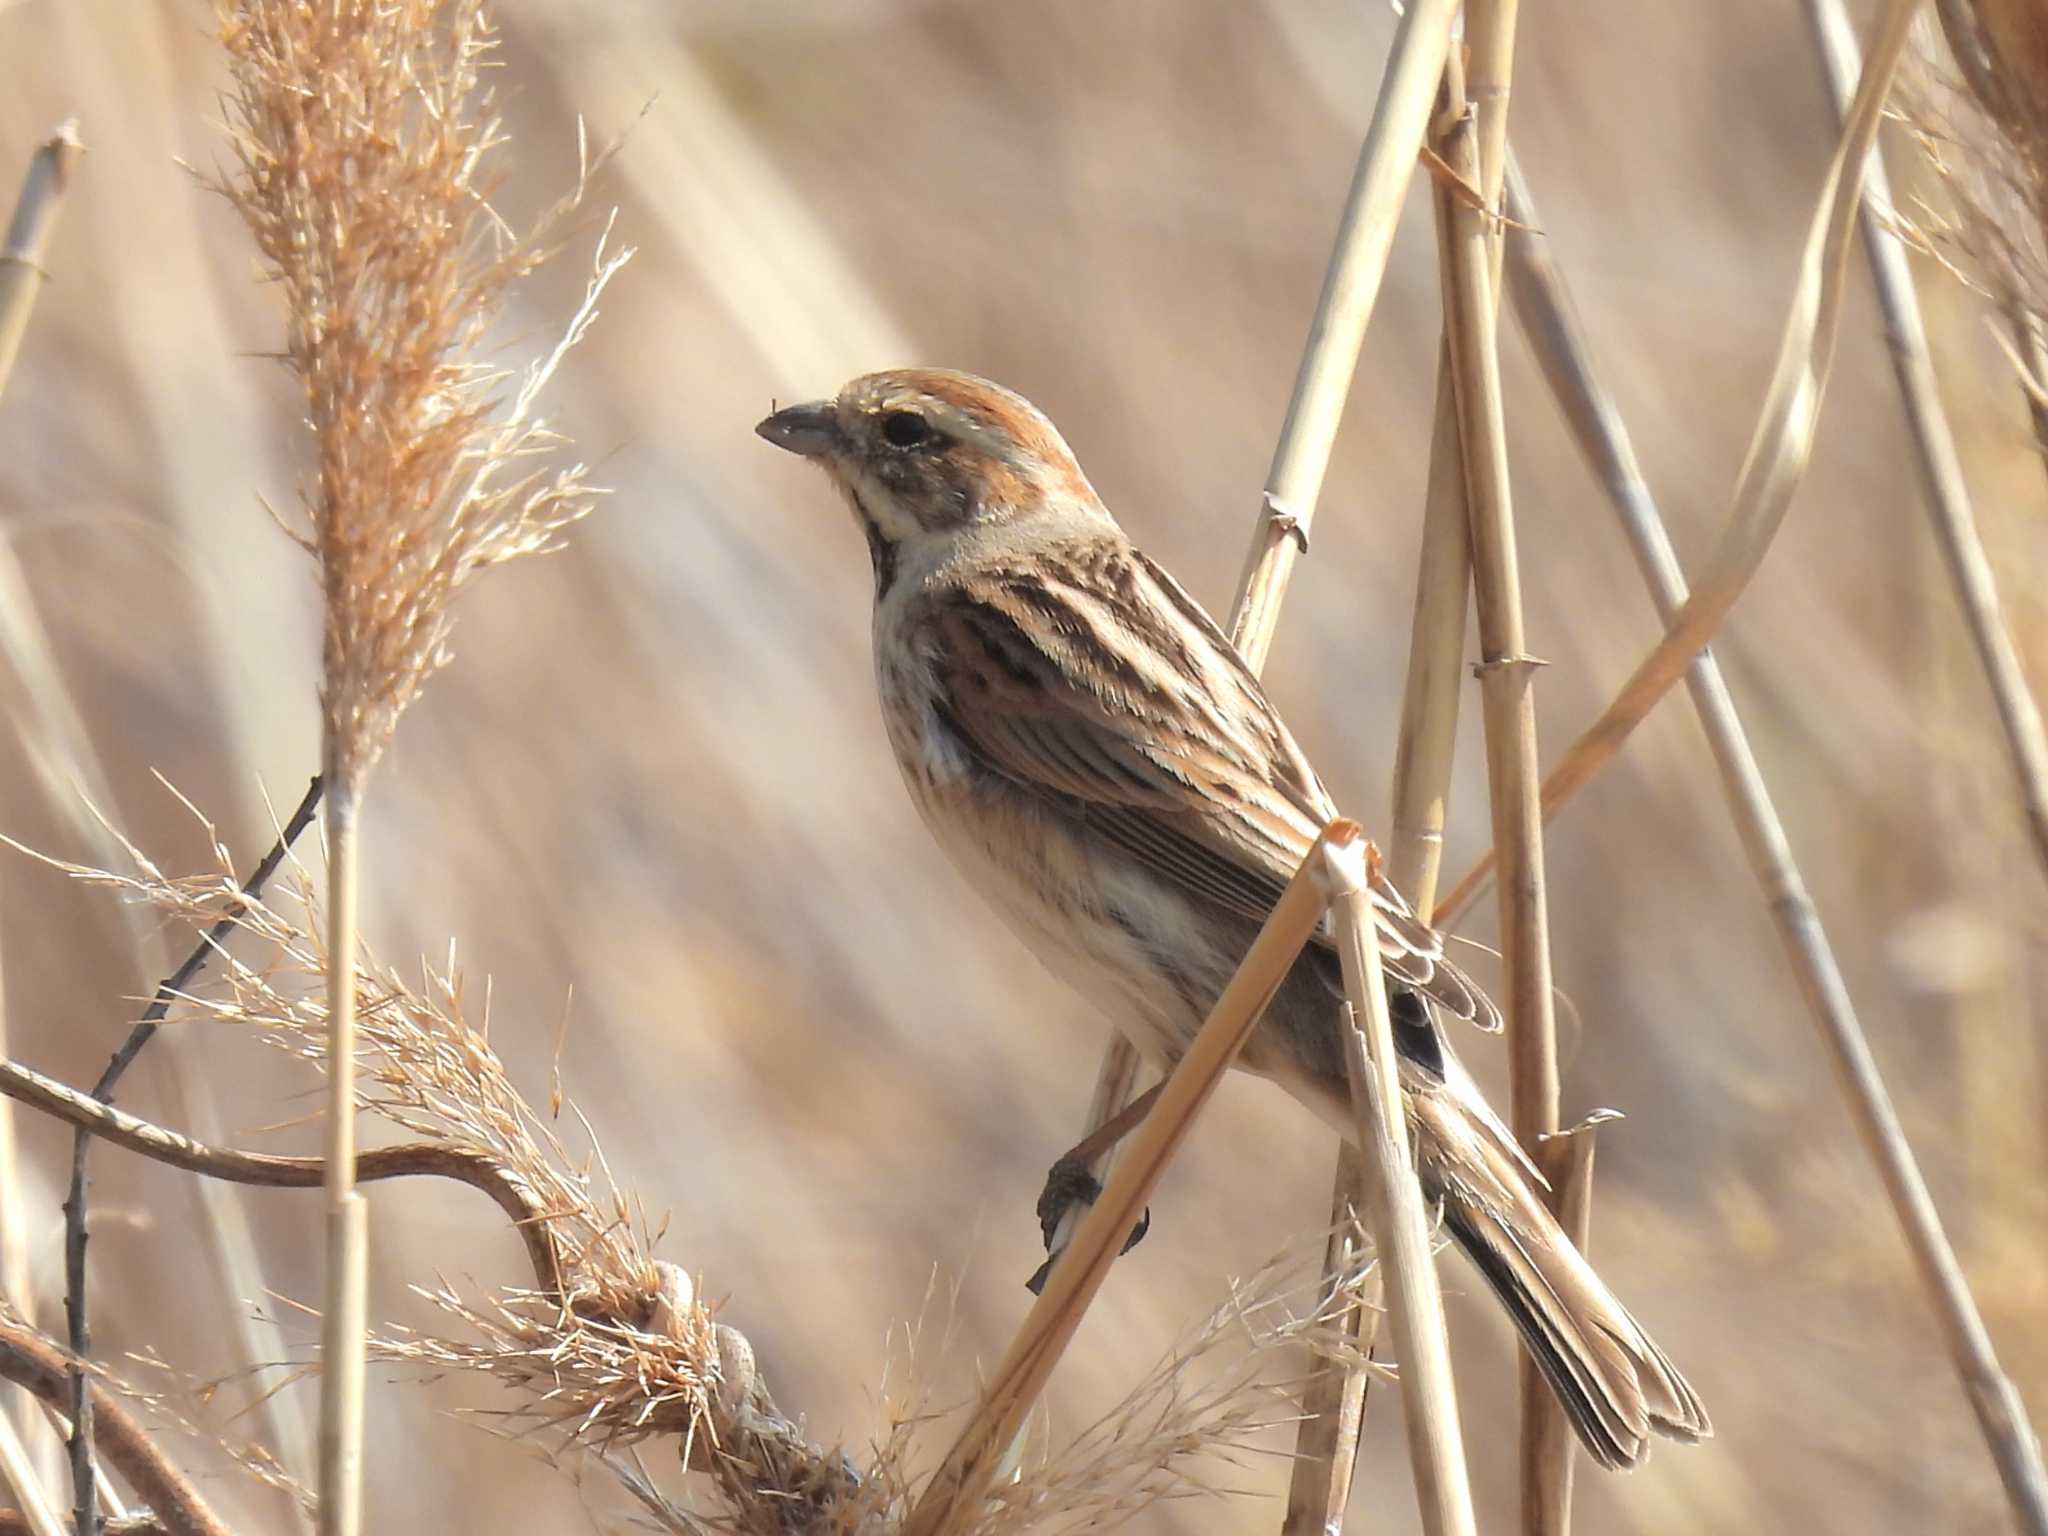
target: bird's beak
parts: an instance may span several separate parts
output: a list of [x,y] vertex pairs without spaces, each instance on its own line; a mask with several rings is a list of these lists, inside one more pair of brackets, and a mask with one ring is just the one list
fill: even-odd
[[758,435],[775,446],[807,458],[824,458],[839,450],[844,441],[838,424],[836,410],[831,401],[817,401],[791,406],[777,411],[758,423],[755,430]]

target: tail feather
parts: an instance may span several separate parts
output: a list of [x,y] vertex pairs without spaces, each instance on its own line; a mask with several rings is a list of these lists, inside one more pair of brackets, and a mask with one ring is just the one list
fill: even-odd
[[1626,1470],[1645,1458],[1652,1433],[1688,1442],[1697,1441],[1712,1433],[1703,1404],[1682,1375],[1607,1288],[1544,1209],[1533,1201],[1510,1221],[1484,1206],[1446,1199],[1445,1226],[1500,1300],[1589,1454],[1603,1466]]

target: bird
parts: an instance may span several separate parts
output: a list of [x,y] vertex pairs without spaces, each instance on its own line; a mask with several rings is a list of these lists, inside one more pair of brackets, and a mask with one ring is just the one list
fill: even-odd
[[[1207,611],[1123,532],[1050,420],[1019,394],[968,373],[913,367],[856,377],[833,398],[776,409],[755,427],[762,438],[821,467],[849,506],[868,546],[874,582],[872,653],[886,735],[918,813],[952,863],[1045,965],[1093,1002],[1155,1068],[1168,1070],[1190,1043],[1285,885],[1338,809],[1254,674]],[[1639,1465],[1655,1435],[1690,1443],[1712,1434],[1702,1400],[1568,1238],[1543,1200],[1544,1181],[1450,1047],[1447,1020],[1499,1028],[1499,1011],[1384,875],[1370,889],[1419,1184],[1450,1235],[1502,1305],[1591,1458],[1610,1469]],[[1343,1051],[1344,989],[1328,929],[1294,963],[1237,1063],[1278,1083],[1341,1136],[1358,1138]]]

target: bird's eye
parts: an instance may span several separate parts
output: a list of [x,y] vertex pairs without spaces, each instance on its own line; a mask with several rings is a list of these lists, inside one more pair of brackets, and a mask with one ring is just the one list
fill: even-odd
[[897,410],[886,413],[882,419],[881,429],[884,439],[892,446],[904,449],[915,447],[930,440],[934,434],[928,422],[917,411]]

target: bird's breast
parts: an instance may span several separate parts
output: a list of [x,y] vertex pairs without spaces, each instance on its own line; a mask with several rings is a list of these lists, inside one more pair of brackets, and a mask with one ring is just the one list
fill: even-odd
[[984,763],[951,724],[928,662],[909,645],[897,644],[877,623],[877,681],[888,735],[908,790],[924,821],[957,869],[1047,967],[1094,1003],[1158,1066],[1172,1063],[1191,1038],[1237,958],[1211,915],[1113,846],[1087,834],[1081,811],[1024,788]]

